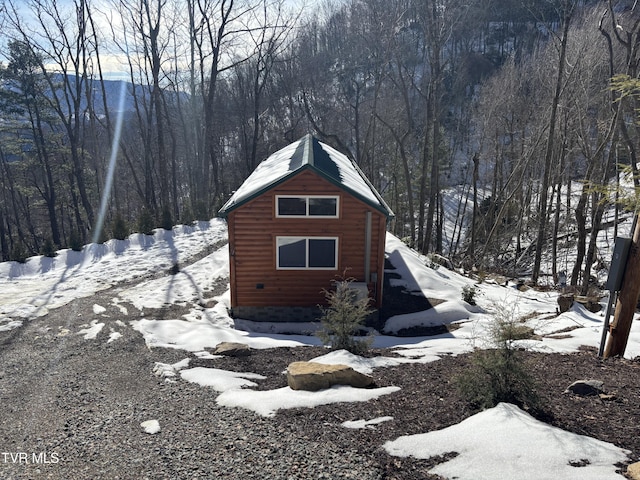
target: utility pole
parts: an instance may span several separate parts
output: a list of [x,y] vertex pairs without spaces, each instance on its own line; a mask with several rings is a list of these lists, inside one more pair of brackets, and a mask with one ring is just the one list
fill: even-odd
[[629,251],[626,268],[622,282],[621,289],[616,304],[614,319],[609,328],[609,336],[604,353],[604,358],[623,356],[625,351],[633,319],[640,294],[640,222],[638,222],[638,213],[634,219],[634,230],[631,245]]

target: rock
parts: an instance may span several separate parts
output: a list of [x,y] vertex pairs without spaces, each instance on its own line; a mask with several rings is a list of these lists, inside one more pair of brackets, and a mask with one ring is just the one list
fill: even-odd
[[557,301],[557,302],[559,306],[560,313],[562,313],[566,312],[570,309],[573,304],[574,300],[574,296],[569,294],[570,295],[562,295],[558,296]]
[[204,299],[198,304],[202,307],[206,309],[209,309],[214,308],[217,304],[218,303],[217,300],[213,299]]
[[627,471],[626,472],[628,476],[631,480],[640,480],[640,462],[636,462],[636,463],[631,464],[627,467]]
[[233,357],[243,357],[251,355],[250,348],[246,344],[231,342],[222,342],[216,346],[213,354],[226,356]]
[[601,311],[602,307],[597,299],[587,299],[589,300],[585,303],[585,307],[589,312],[593,313],[597,313]]
[[287,369],[287,378],[289,387],[294,390],[299,390],[316,391],[328,388],[334,385],[349,385],[358,388],[362,388],[370,386],[374,384],[373,379],[369,376],[354,370],[353,368],[346,365],[338,364],[324,364],[313,362],[292,362]]
[[583,305],[585,309],[593,313],[599,312],[602,308],[599,302],[599,298],[595,297],[581,296],[576,296],[575,301]]
[[604,382],[597,380],[580,380],[573,383],[566,389],[564,393],[570,393],[581,396],[587,396],[598,395],[604,392],[603,388]]
[[613,401],[617,400],[617,396],[614,394],[610,394],[600,393],[599,396],[600,399],[604,401]]
[[450,259],[447,258],[439,254],[435,253],[434,253],[429,256],[429,258],[432,263],[442,266],[450,270],[453,270],[453,265]]

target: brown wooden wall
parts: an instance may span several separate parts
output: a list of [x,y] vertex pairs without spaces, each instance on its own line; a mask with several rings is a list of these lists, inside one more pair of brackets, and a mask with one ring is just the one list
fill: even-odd
[[[384,246],[386,230],[386,216],[308,169],[229,213],[227,220],[229,229],[231,306],[315,306],[325,303],[322,289],[330,289],[332,280],[340,279],[346,270],[346,277],[353,278],[357,281],[364,281],[365,269],[365,237],[366,211],[372,212],[370,273],[378,276],[377,284],[369,284],[370,295],[376,308],[381,306],[384,265]],[[338,270],[276,270],[276,236],[325,236],[338,237]],[[275,195],[339,195],[339,219],[313,218],[276,218],[275,207]]]

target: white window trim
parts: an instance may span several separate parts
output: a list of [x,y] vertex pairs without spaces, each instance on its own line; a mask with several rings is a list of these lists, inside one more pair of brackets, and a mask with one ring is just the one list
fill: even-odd
[[[276,270],[338,270],[338,265],[339,241],[339,237],[313,236],[276,236]],[[309,267],[309,240],[334,240],[335,244],[335,250],[334,267]],[[279,243],[280,239],[285,239],[294,241],[305,240],[305,267],[280,267],[280,247]]]
[[[340,206],[340,196],[336,195],[276,195],[275,202],[276,218],[298,218],[321,219],[326,219],[328,218],[335,219],[339,218]],[[292,198],[305,199],[306,207],[306,215],[281,215],[279,212],[279,198]],[[336,215],[309,215],[309,200],[314,198],[325,199],[335,199],[336,203]]]

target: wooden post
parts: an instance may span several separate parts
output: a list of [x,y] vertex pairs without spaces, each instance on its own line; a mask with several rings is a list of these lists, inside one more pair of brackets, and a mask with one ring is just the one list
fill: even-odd
[[629,252],[627,264],[620,292],[616,304],[614,319],[610,326],[610,333],[604,353],[604,358],[619,356],[623,356],[625,351],[634,315],[640,294],[640,224],[636,217],[632,242]]

